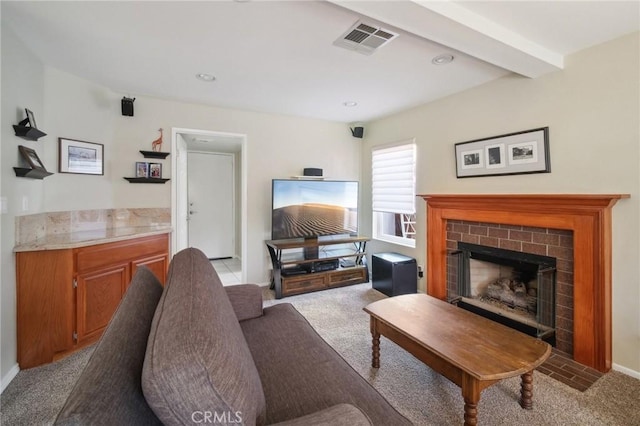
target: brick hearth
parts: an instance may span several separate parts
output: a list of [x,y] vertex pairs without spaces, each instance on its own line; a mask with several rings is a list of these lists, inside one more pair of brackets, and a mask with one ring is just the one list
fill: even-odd
[[[514,229],[514,235],[527,236],[529,227],[572,231],[573,237],[573,360],[602,372],[610,371],[612,362],[611,301],[611,209],[618,199],[629,198],[628,194],[551,194],[545,195],[521,194],[488,195],[436,194],[420,196],[427,202],[427,248],[426,261],[427,293],[443,300],[446,296],[447,268],[447,222],[452,220],[521,226],[523,229]],[[508,238],[504,244],[522,245],[526,243]]]

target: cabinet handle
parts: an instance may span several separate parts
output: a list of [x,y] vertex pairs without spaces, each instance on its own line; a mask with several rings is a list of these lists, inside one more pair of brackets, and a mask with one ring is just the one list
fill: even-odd
[[73,288],[77,288],[78,286],[77,281],[78,280],[74,278],[73,281],[72,286],[73,284]]

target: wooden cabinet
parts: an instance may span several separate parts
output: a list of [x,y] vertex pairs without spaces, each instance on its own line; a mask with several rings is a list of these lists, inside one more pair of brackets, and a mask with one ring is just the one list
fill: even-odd
[[17,314],[18,360],[21,370],[46,363],[97,340],[108,324],[128,286],[138,266],[146,265],[164,285],[169,261],[169,246],[168,233],[122,241],[70,249],[18,252],[16,256],[17,284]]
[[[271,240],[266,242],[272,262],[273,270],[272,286],[275,290],[277,298],[335,287],[343,286],[367,282],[369,278],[366,262],[366,243],[370,239],[362,237],[346,237],[344,238],[320,239]],[[350,261],[349,266],[345,266],[345,261]]]

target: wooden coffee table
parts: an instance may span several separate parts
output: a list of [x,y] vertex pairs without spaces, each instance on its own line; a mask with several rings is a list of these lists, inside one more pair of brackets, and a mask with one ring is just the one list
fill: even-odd
[[371,316],[370,325],[372,336],[372,366],[378,369],[380,365],[380,336],[383,335],[403,348],[437,372],[461,387],[464,400],[464,425],[477,425],[477,406],[482,390],[503,379],[521,375],[521,390],[520,405],[526,409],[532,409],[533,370],[548,358],[552,349],[549,344],[425,294],[410,294],[384,299],[370,304],[363,309]]

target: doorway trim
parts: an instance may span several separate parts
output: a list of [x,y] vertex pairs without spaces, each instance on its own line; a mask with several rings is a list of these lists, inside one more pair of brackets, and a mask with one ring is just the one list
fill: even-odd
[[240,203],[235,203],[241,205],[240,218],[240,234],[241,248],[240,253],[242,264],[241,282],[247,282],[247,214],[246,210],[247,200],[247,134],[241,134],[195,129],[173,127],[171,134],[171,152],[175,153],[171,159],[172,172],[171,189],[171,222],[173,231],[171,237],[171,250],[172,256],[187,246],[180,241],[185,241],[187,228],[179,223],[178,219],[182,217],[187,218],[188,203],[179,203],[179,191],[186,191],[186,160],[187,150],[185,144],[178,143],[178,138],[183,135],[195,135],[210,138],[212,143],[216,144],[216,138],[227,140],[234,139],[240,146]]

